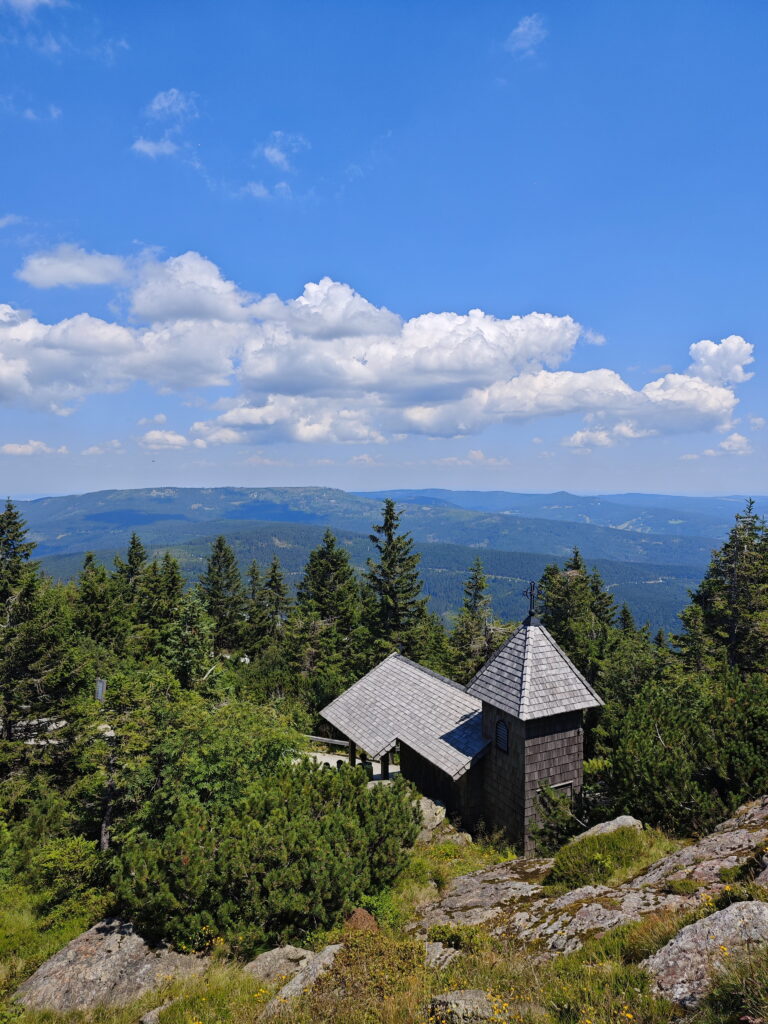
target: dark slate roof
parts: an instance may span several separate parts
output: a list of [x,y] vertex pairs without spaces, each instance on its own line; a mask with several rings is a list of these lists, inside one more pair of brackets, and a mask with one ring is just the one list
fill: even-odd
[[600,706],[603,702],[547,631],[536,619],[529,618],[478,672],[467,687],[467,693],[524,721]]
[[405,744],[455,780],[462,776],[489,744],[482,736],[482,706],[480,700],[468,694],[463,687],[451,680],[427,669],[394,652],[385,659],[320,712],[322,717],[359,746],[372,758],[378,758],[400,741]]

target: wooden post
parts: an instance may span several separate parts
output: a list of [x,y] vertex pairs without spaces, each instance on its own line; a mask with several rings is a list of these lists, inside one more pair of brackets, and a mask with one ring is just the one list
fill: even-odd
[[350,766],[354,767],[356,763],[356,746],[353,740],[349,740],[349,762]]
[[389,779],[389,752],[382,754],[380,761],[381,767],[381,775],[383,780]]

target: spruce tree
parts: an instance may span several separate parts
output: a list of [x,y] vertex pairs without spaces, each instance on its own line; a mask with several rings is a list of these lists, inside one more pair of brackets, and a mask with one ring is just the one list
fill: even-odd
[[164,657],[168,633],[176,619],[182,599],[184,581],[178,562],[167,552],[160,562],[154,561],[145,566],[138,577],[133,608],[134,627],[129,638],[129,648],[138,657]]
[[490,600],[487,593],[488,587],[487,578],[482,561],[478,555],[473,562],[470,570],[470,574],[463,588],[464,597],[463,604],[463,609],[472,615],[486,617],[490,610]]
[[[3,740],[21,743],[46,734],[50,725],[64,713],[63,699],[68,692],[71,680],[68,671],[73,648],[69,615],[64,588],[38,578],[35,573],[25,573],[8,606],[0,627],[0,716]],[[4,754],[13,757],[13,749],[7,749]]]
[[694,600],[679,615],[683,628],[682,633],[674,636],[673,641],[678,649],[684,665],[688,671],[697,672],[711,671],[716,665],[724,663],[727,659],[724,650],[707,629],[703,607]]
[[7,604],[13,593],[20,586],[25,570],[34,570],[37,566],[29,561],[35,546],[34,542],[28,541],[26,525],[18,510],[11,500],[7,499],[4,509],[0,516],[0,608]]
[[173,621],[169,624],[165,646],[164,659],[184,687],[192,688],[201,684],[213,666],[214,625],[204,608],[198,594],[193,591],[181,596],[177,606]]
[[725,543],[713,553],[711,563],[701,584],[692,596],[692,601],[701,608],[702,618],[688,621],[695,628],[701,623],[714,645],[720,647],[729,664],[744,672],[763,671],[768,663],[768,530],[764,521],[754,512],[754,502],[750,499],[742,512],[736,515],[734,524]]
[[117,555],[114,560],[115,575],[129,599],[133,599],[136,592],[139,580],[147,562],[147,553],[138,535],[133,531],[129,544],[125,562]]
[[635,621],[629,606],[625,603],[623,603],[619,613],[618,622],[618,626],[623,632],[630,633],[634,632],[636,628]]
[[615,606],[612,596],[605,590],[599,573],[595,570],[590,574],[578,549],[574,548],[572,555],[561,569],[555,564],[547,565],[541,579],[539,589],[543,599],[543,623],[589,681],[594,682],[609,639],[615,616]]
[[124,600],[124,593],[118,581],[109,575],[105,567],[95,560],[93,553],[88,552],[78,579],[74,607],[74,623],[77,630],[100,645],[121,652],[130,626]]
[[311,551],[302,578],[297,589],[297,607],[302,613],[316,616],[324,621],[333,623],[341,633],[350,633],[360,622],[360,588],[346,549],[339,545],[335,536],[330,530],[326,530],[321,545]]
[[492,621],[487,581],[481,560],[478,556],[472,564],[469,576],[464,586],[464,601],[450,636],[452,678],[462,683],[467,683],[488,659],[498,643],[498,630]]
[[242,629],[245,612],[245,593],[235,555],[224,536],[219,536],[213,543],[205,572],[199,581],[199,586],[204,606],[215,622],[215,641],[217,649],[231,650],[238,647],[242,638]]
[[373,600],[373,614],[372,631],[374,635],[388,643],[399,647],[408,655],[411,651],[413,630],[426,611],[426,599],[421,597],[422,583],[418,570],[421,555],[413,551],[413,540],[410,533],[399,533],[400,515],[393,500],[385,499],[382,524],[374,525],[370,539],[378,554],[378,560],[368,559],[368,568],[365,579]]
[[321,707],[367,671],[371,644],[368,632],[361,622],[360,587],[346,549],[340,546],[332,532],[327,530],[320,545],[311,552],[297,590],[297,604],[289,624],[286,639],[287,656],[303,683],[302,689],[314,709]]
[[[64,588],[40,579],[37,574],[37,563],[29,561],[35,545],[27,539],[26,525],[16,508],[9,499],[0,518],[0,734],[6,743],[0,764],[0,778],[25,751],[24,743],[46,733],[51,722],[62,714],[62,700],[70,680],[67,674],[72,649],[70,611],[66,601]],[[36,752],[36,748],[26,748],[26,754]]]
[[163,607],[162,617],[164,621],[171,621],[176,615],[182,599],[184,586],[184,579],[178,560],[167,551],[160,562],[159,585]]
[[242,629],[243,647],[250,656],[254,655],[265,642],[268,634],[267,619],[261,574],[258,562],[254,559],[248,567],[246,593],[244,611],[244,621]]
[[278,557],[274,555],[261,589],[265,622],[266,634],[269,639],[274,639],[282,634],[287,619],[291,609],[291,602]]

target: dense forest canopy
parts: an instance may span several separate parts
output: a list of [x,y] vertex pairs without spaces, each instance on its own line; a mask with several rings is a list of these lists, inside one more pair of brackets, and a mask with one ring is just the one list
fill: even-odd
[[[465,684],[516,625],[494,618],[482,561],[477,558],[465,583],[463,605],[448,629],[423,598],[418,556],[395,503],[388,498],[371,534],[375,553],[361,576],[330,529],[310,555],[295,593],[287,586],[279,560],[250,566],[244,580],[225,535],[213,543],[204,572],[192,587],[170,553],[151,560],[137,534],[110,568],[87,555],[77,580],[63,585],[41,574],[19,510],[9,500],[0,516],[0,867],[1,877],[45,891],[52,920],[74,902],[91,909],[94,920],[106,910],[129,914],[149,932],[198,949],[216,935],[243,952],[334,923],[352,904],[392,883],[418,828],[408,784],[368,789],[362,770],[321,771],[298,759],[302,734],[320,729],[319,709],[394,649]],[[548,565],[538,585],[542,621],[606,702],[586,723],[586,785],[578,820],[600,820],[625,811],[679,835],[708,829],[743,800],[768,791],[768,530],[749,503],[737,519],[684,612],[676,635],[654,634],[615,601],[577,549],[563,565]],[[567,832],[575,818],[553,816],[553,838]]]

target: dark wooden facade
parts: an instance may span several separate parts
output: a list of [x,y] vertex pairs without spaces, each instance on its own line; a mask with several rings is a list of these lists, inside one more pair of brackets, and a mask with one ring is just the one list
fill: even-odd
[[[514,844],[528,854],[533,851],[528,832],[537,815],[537,796],[542,784],[546,784],[572,797],[581,789],[583,777],[583,743],[582,712],[573,712],[525,722],[484,702],[483,707],[483,734],[491,743],[484,758],[483,817],[491,830],[502,829]],[[503,750],[503,730],[499,730],[499,724],[506,726],[508,738],[507,749]]]
[[419,791],[425,795],[444,804],[449,817],[460,819],[464,827],[471,831],[476,829],[484,819],[485,809],[485,759],[478,760],[464,775],[454,781],[450,776],[405,744],[400,743],[400,768],[403,776],[413,782]]

